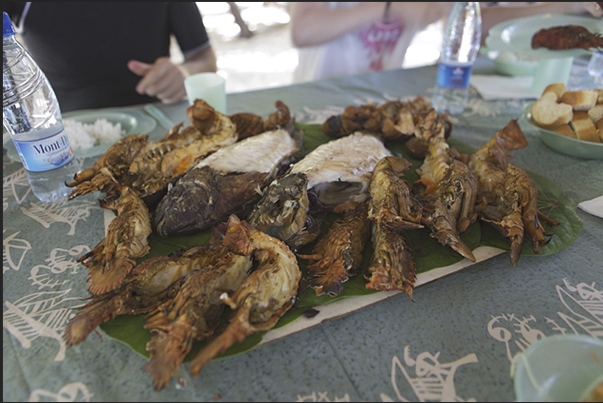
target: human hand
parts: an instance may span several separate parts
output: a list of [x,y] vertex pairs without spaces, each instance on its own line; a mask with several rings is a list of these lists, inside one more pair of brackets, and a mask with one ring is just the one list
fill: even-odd
[[590,14],[594,17],[599,18],[603,17],[603,2],[589,2],[587,6],[585,7]]
[[603,17],[603,3],[599,2],[569,2],[565,3],[557,3],[561,9],[558,11],[574,14],[581,14],[588,13],[592,16],[598,18]]
[[176,65],[167,57],[159,57],[153,64],[149,64],[135,60],[130,60],[126,66],[135,74],[142,77],[136,87],[136,91],[140,94],[156,97],[166,104],[170,104],[178,102],[182,100],[186,97],[186,92],[184,86],[185,73],[180,67]]

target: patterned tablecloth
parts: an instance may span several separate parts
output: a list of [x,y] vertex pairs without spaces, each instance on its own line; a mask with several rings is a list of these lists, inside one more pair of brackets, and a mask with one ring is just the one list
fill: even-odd
[[[75,261],[104,238],[103,211],[97,203],[98,193],[51,205],[40,203],[30,191],[22,165],[7,158],[5,150],[3,158],[3,401],[426,401],[511,401],[515,399],[510,369],[513,356],[541,338],[552,335],[574,333],[603,338],[603,220],[578,209],[577,214],[585,225],[577,241],[563,252],[543,257],[522,257],[513,268],[506,253],[414,290],[414,302],[401,295],[234,357],[212,361],[195,379],[183,368],[184,387],[178,387],[174,379],[161,393],[153,390],[151,377],[140,369],[147,361],[127,346],[100,333],[102,340],[93,333],[82,344],[68,348],[62,339],[67,321],[88,294],[86,287],[87,269]],[[341,113],[346,106],[431,94],[437,68],[432,67],[384,72],[228,95],[228,113],[251,112],[264,116],[274,111],[274,102],[281,99],[301,123],[323,123],[328,116]],[[562,155],[548,148],[528,125],[520,120],[530,146],[512,153],[514,164],[551,180],[577,203],[603,195],[603,160],[584,160]],[[455,117],[453,136],[477,148],[511,120],[520,117],[526,100],[517,99],[486,102],[474,91],[464,114]],[[571,90],[596,86],[586,73],[585,62],[576,60],[568,86]],[[157,105],[175,122],[187,122],[186,102],[171,106]],[[475,73],[492,73],[492,64],[480,60]],[[165,133],[159,126],[150,134],[155,140]],[[95,158],[82,159],[83,168],[91,167]]]

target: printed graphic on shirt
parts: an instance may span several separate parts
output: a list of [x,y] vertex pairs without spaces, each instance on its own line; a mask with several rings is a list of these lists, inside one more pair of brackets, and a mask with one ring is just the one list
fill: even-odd
[[360,32],[359,36],[365,49],[370,62],[369,67],[374,71],[378,71],[383,70],[384,59],[393,53],[397,43],[401,36],[404,28],[402,24],[396,20],[390,19],[386,21],[380,21],[373,24],[368,28]]

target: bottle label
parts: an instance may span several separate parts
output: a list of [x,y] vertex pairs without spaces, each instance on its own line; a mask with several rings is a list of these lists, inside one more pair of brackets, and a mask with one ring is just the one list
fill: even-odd
[[473,65],[463,66],[451,66],[440,62],[438,69],[436,82],[439,87],[454,89],[463,89],[468,87]]
[[65,130],[63,129],[58,133],[45,138],[32,141],[25,141],[13,140],[15,147],[26,170],[32,172],[43,172],[59,168],[71,162],[74,158],[74,154],[71,147]]

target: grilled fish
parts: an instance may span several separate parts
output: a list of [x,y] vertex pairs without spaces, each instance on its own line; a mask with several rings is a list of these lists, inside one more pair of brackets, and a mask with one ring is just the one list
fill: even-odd
[[220,149],[199,162],[177,181],[160,202],[155,212],[154,223],[154,231],[162,237],[174,235],[188,235],[201,232],[217,224],[246,203],[260,197],[261,190],[274,179],[280,166],[288,162],[300,150],[300,143],[286,129],[278,129],[245,139],[232,145]]
[[328,207],[333,207],[345,202],[355,202],[362,203],[368,199],[368,190],[373,169],[381,159],[392,154],[376,136],[359,132],[344,137],[321,145],[307,155],[300,161],[294,164],[290,172],[291,174],[304,173],[308,180],[308,190],[312,189],[317,196],[319,202]]

